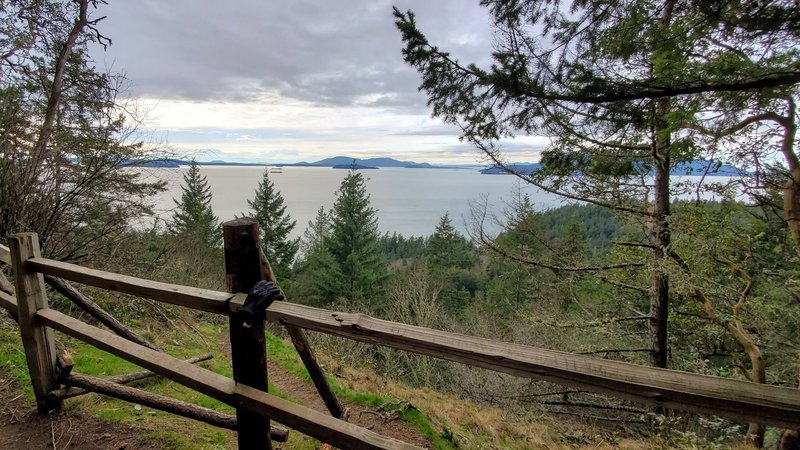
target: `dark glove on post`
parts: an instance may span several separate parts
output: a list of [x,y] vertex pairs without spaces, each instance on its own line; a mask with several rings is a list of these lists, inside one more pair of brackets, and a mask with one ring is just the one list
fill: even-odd
[[284,300],[283,292],[273,283],[269,281],[263,280],[255,284],[246,298],[243,306],[238,312],[243,321],[243,326],[249,328],[255,320],[263,320],[265,311],[274,300]]

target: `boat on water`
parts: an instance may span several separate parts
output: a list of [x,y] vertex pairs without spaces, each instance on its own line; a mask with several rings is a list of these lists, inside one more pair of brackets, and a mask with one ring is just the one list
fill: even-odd
[[282,168],[280,167],[273,167],[269,169],[269,173],[282,173]]

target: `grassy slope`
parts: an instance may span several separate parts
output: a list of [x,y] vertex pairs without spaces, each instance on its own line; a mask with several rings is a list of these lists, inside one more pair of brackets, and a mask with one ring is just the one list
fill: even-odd
[[[581,426],[577,434],[562,432],[571,428],[571,424],[559,423],[555,427],[516,419],[497,409],[477,405],[450,395],[410,387],[384,378],[368,370],[342,366],[322,355],[318,355],[329,368],[331,386],[342,400],[369,406],[388,408],[397,407],[400,418],[419,428],[437,449],[470,448],[487,448],[520,449],[536,447],[590,446],[603,448],[609,444],[589,427]],[[94,395],[89,395],[67,400],[64,409],[85,411],[103,420],[137,428],[143,436],[157,438],[176,449],[192,448],[211,449],[235,447],[236,441],[234,433],[152,409]],[[182,329],[150,334],[160,346],[173,356],[185,358],[208,352],[214,353],[214,358],[201,364],[217,373],[230,376],[232,372],[217,338],[227,329],[225,325],[199,324],[194,330]],[[138,370],[136,366],[83,343],[58,335],[59,340],[73,353],[76,372],[99,376],[107,376]],[[33,400],[23,354],[15,324],[3,318],[0,324],[0,366],[19,379],[27,397]],[[146,383],[147,390],[222,411],[233,413],[232,407],[167,380],[155,379]],[[270,357],[287,371],[310,383],[308,374],[290,343],[268,333],[266,341]],[[292,431],[289,444],[282,448],[303,449],[318,448],[319,442]],[[654,443],[630,442],[615,442],[617,448],[648,448]],[[272,393],[291,400],[289,396],[270,388]],[[149,329],[164,328],[151,323]]]

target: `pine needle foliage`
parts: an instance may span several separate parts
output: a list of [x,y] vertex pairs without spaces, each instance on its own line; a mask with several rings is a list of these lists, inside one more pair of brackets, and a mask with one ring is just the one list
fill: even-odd
[[341,183],[331,214],[331,232],[322,242],[335,263],[333,269],[338,275],[332,285],[335,291],[330,293],[352,300],[373,301],[380,297],[382,285],[387,273],[386,262],[380,251],[376,210],[370,205],[370,196],[367,191],[365,176],[352,169]]
[[264,173],[252,200],[248,200],[248,205],[254,217],[259,223],[261,231],[261,246],[277,275],[279,279],[284,279],[290,274],[291,266],[299,247],[299,239],[289,237],[296,225],[296,221],[292,220],[287,212],[284,198],[276,188],[273,181],[269,177],[268,168]]
[[207,248],[215,248],[220,246],[222,233],[218,219],[213,213],[211,206],[212,195],[206,177],[201,175],[199,167],[196,161],[192,160],[189,169],[183,176],[184,182],[182,188],[181,200],[173,199],[176,205],[176,209],[169,227],[169,232],[177,237],[191,239]]

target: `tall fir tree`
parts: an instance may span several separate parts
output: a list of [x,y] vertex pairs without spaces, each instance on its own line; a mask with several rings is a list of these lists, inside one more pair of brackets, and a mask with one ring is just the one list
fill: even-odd
[[324,247],[332,258],[334,265],[331,269],[338,274],[338,283],[332,283],[326,296],[332,301],[339,297],[351,300],[364,301],[375,301],[382,291],[382,285],[387,273],[386,261],[380,251],[376,211],[370,206],[370,197],[367,191],[364,176],[352,169],[341,183],[331,214],[331,233],[323,239]]
[[[683,286],[673,286],[674,273],[688,271],[683,258],[675,252],[672,242],[671,173],[681,163],[717,157],[717,149],[757,169],[765,158],[774,160],[773,152],[782,154],[789,166],[784,183],[784,212],[789,229],[800,243],[800,165],[795,151],[797,86],[800,82],[796,47],[800,36],[796,1],[683,2],[674,0],[615,2],[576,0],[567,2],[486,0],[497,39],[492,64],[485,68],[461,62],[431,43],[417,27],[413,13],[394,12],[405,45],[403,56],[422,76],[421,90],[427,91],[433,115],[462,129],[462,138],[472,143],[498,165],[514,172],[506,163],[500,140],[522,134],[551,136],[551,144],[541,155],[542,170],[516,175],[548,192],[612,209],[643,224],[645,255],[639,254],[622,264],[649,277],[648,347],[652,366],[667,368],[670,354],[670,311],[681,307]],[[741,138],[759,128],[774,128],[751,144]],[[753,424],[748,434],[754,444],[762,440],[764,428]],[[714,143],[721,138],[728,138],[729,151]],[[693,285],[688,291],[708,291],[709,285]]]
[[480,282],[470,271],[476,260],[474,250],[469,241],[455,229],[447,212],[440,220],[435,229],[434,233],[428,238],[425,251],[425,255],[429,270],[433,277],[443,284],[440,295],[445,311],[457,317],[471,303],[479,287]]
[[434,233],[430,237],[427,244],[426,253],[430,262],[436,267],[441,269],[458,268],[465,269],[470,267],[474,264],[474,259],[472,249],[466,238],[457,231],[453,225],[448,213],[445,213],[441,218],[435,229]]
[[330,233],[331,222],[330,213],[325,211],[324,207],[320,207],[314,219],[308,221],[306,229],[300,242],[301,250],[301,255],[295,267],[297,273],[290,288],[292,296],[313,306],[325,307],[330,305],[333,300],[332,286],[338,286],[339,278],[335,263],[325,247],[324,240]]
[[176,204],[176,208],[172,221],[169,225],[169,231],[176,236],[195,240],[208,248],[215,248],[221,244],[222,232],[218,219],[213,213],[211,206],[211,192],[206,177],[201,175],[199,167],[195,160],[192,160],[189,169],[183,176],[182,194],[180,200],[173,199]]
[[254,196],[253,200],[248,200],[248,204],[261,229],[261,246],[277,275],[280,279],[288,277],[294,259],[299,247],[299,238],[292,239],[288,237],[297,224],[287,213],[283,197],[268,176],[269,171],[265,170]]
[[[784,145],[781,150],[791,165],[798,165],[792,142],[797,127],[787,119],[794,116],[793,98],[800,75],[795,47],[798,37],[796,5],[791,2],[681,2],[673,0],[618,2],[574,0],[569,2],[488,0],[481,3],[488,8],[497,39],[492,64],[485,68],[461,62],[431,43],[418,28],[413,13],[394,12],[404,42],[403,59],[418,70],[434,116],[460,127],[464,138],[500,166],[514,172],[506,163],[500,140],[520,134],[552,136],[551,145],[542,154],[543,169],[531,174],[517,171],[517,175],[547,192],[603,206],[644,220],[651,255],[646,262],[650,276],[649,344],[652,365],[667,368],[669,349],[670,282],[666,267],[677,263],[671,255],[670,202],[671,171],[676,164],[714,156],[691,134],[710,121],[722,126],[709,135],[734,135],[764,118],[784,124]],[[800,218],[800,200],[786,208],[786,218]],[[732,126],[724,117],[745,115],[749,109],[754,115]],[[778,97],[776,111],[755,114]],[[785,200],[799,199],[787,185]],[[800,187],[800,170],[796,170],[792,184]]]

